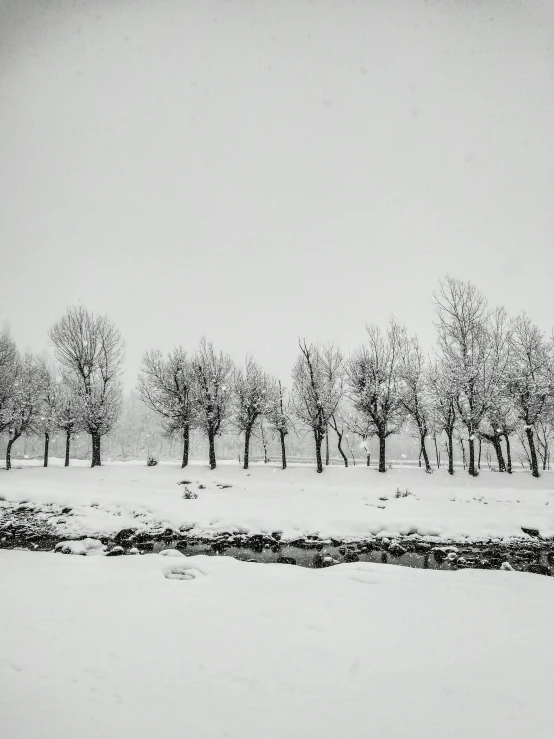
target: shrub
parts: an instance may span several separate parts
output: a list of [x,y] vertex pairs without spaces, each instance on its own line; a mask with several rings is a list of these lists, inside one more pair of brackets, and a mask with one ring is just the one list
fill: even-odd
[[149,456],[148,456],[146,464],[149,467],[155,466],[157,465],[159,460],[155,457],[151,455]]

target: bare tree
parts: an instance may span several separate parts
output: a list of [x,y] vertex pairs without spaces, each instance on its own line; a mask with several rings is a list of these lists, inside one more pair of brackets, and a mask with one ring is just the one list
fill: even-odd
[[317,473],[321,473],[323,469],[321,454],[321,447],[329,421],[337,408],[343,393],[343,358],[339,351],[331,345],[320,347],[303,341],[299,341],[300,352],[293,370],[293,387],[292,396],[294,409],[297,416],[313,433],[315,444]]
[[59,429],[58,419],[60,390],[53,373],[44,364],[44,385],[40,402],[40,414],[36,424],[37,432],[43,434],[44,438],[44,445],[43,466],[47,468],[49,460],[49,451],[50,437]]
[[285,438],[289,433],[292,425],[288,408],[288,404],[285,400],[285,392],[280,381],[275,385],[273,391],[273,395],[277,399],[266,415],[269,425],[279,436],[281,448],[281,456],[282,470],[286,469],[287,465]]
[[19,358],[15,343],[11,338],[7,330],[4,330],[0,335],[0,433],[6,429],[9,423],[8,405],[14,390],[14,382],[16,378],[16,368]]
[[342,447],[343,439],[348,429],[345,420],[340,412],[332,415],[329,421],[329,425],[335,432],[337,436],[337,448],[343,460],[345,467],[348,467],[348,459]]
[[78,396],[73,388],[62,381],[58,384],[57,407],[57,428],[65,434],[65,459],[64,466],[68,467],[70,463],[70,450],[71,440],[80,429],[78,416],[80,404]]
[[490,349],[485,365],[485,372],[491,379],[488,406],[484,414],[479,430],[479,438],[488,441],[494,448],[500,472],[506,472],[506,465],[502,451],[501,440],[505,434],[510,407],[512,403],[508,393],[508,373],[511,360],[511,331],[505,309],[501,306],[493,312],[487,324],[488,328],[487,333]]
[[537,438],[537,449],[541,462],[543,472],[550,468],[550,451],[552,442],[554,439],[554,424],[551,418],[549,416],[543,420],[539,420],[535,426],[535,430]]
[[431,467],[425,443],[432,420],[432,408],[429,390],[427,363],[416,336],[405,339],[401,356],[399,372],[401,380],[401,401],[408,418],[415,427],[418,436],[420,447],[420,454],[424,459],[426,472],[431,473]]
[[198,412],[198,423],[208,437],[209,445],[209,461],[210,469],[216,469],[215,438],[221,431],[223,423],[229,418],[232,409],[231,405],[232,395],[229,387],[232,380],[233,364],[229,356],[222,353],[216,355],[212,342],[208,343],[203,337],[198,351],[192,361],[192,365],[195,381],[195,400]]
[[44,364],[31,355],[27,354],[20,358],[16,359],[14,366],[15,374],[13,389],[3,413],[5,427],[8,431],[9,436],[6,451],[6,469],[11,470],[11,454],[12,446],[22,434],[36,433],[41,411],[41,404],[44,390],[48,383],[48,376]]
[[454,432],[456,424],[456,386],[448,364],[439,360],[430,367],[428,378],[432,403],[433,423],[437,429],[445,432],[447,438],[446,447],[448,458],[448,471],[450,475],[454,475]]
[[189,459],[190,433],[196,422],[197,409],[194,397],[195,374],[192,362],[180,346],[169,353],[165,358],[159,350],[151,350],[144,353],[138,381],[138,388],[141,398],[148,407],[162,417],[163,428],[169,435],[179,433],[183,440],[182,468],[187,466]]
[[278,403],[278,399],[274,391],[274,385],[269,377],[251,357],[247,357],[244,372],[238,368],[235,372],[233,385],[234,391],[234,423],[237,429],[245,435],[243,469],[249,469],[249,453],[251,436],[256,422],[271,413]]
[[512,351],[513,355],[509,370],[508,386],[513,400],[517,416],[523,424],[529,448],[530,466],[534,477],[540,476],[534,436],[534,429],[538,421],[542,419],[548,408],[548,401],[554,392],[552,351],[538,327],[532,323],[529,317],[524,313],[512,321]]
[[56,356],[63,369],[66,382],[73,388],[79,399],[79,417],[85,430],[92,436],[92,467],[101,465],[101,437],[112,429],[120,414],[122,395],[120,378],[124,356],[124,344],[119,332],[108,317],[95,315],[81,306],[68,308],[66,313],[50,331],[49,336],[55,348]]
[[476,477],[478,473],[475,463],[475,443],[483,420],[499,387],[500,369],[494,363],[494,353],[492,343],[492,328],[486,298],[470,283],[448,277],[441,283],[439,293],[435,295],[438,316],[439,346],[443,360],[449,366],[449,372],[454,379],[456,390],[455,398],[458,416],[468,433],[469,457],[469,474]]
[[348,366],[348,377],[351,399],[356,410],[365,420],[379,439],[379,472],[386,472],[386,438],[399,431],[405,418],[405,411],[402,401],[399,372],[404,334],[403,329],[391,318],[385,336],[376,325],[367,326],[368,341],[367,345],[358,350],[351,359]]

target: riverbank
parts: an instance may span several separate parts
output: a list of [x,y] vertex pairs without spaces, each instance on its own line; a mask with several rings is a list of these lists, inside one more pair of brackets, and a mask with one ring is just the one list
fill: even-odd
[[107,465],[94,469],[84,466],[42,468],[31,466],[0,472],[0,527],[18,506],[49,526],[58,540],[83,537],[112,538],[128,528],[144,535],[167,530],[206,540],[224,537],[278,536],[281,542],[315,539],[321,540],[352,541],[415,536],[439,541],[480,541],[522,539],[530,532],[546,540],[554,537],[554,473],[545,473],[537,480],[521,470],[511,475],[485,470],[475,479],[459,470],[452,478],[443,468],[429,475],[419,468],[398,468],[381,475],[372,467],[329,467],[319,476],[312,467],[300,466],[282,470],[274,466],[254,465],[247,472],[235,464],[222,464],[212,472],[205,465],[192,464],[183,471],[177,465],[163,464],[150,468],[139,462]]

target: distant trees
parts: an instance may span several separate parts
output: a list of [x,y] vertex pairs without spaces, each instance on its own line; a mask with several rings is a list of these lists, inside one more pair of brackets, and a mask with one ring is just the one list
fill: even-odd
[[249,462],[250,439],[256,422],[272,413],[277,406],[278,400],[273,383],[269,377],[252,358],[247,357],[244,370],[236,369],[234,375],[234,423],[239,432],[244,434],[244,447],[243,468],[248,470]]
[[195,374],[192,361],[180,346],[169,353],[165,358],[159,350],[149,350],[144,354],[138,381],[138,388],[141,398],[149,408],[161,416],[164,429],[168,434],[177,433],[182,435],[183,441],[182,468],[187,466],[189,459],[190,433],[196,422],[197,410],[195,383]]
[[402,396],[400,372],[404,335],[404,331],[392,318],[384,335],[376,325],[367,325],[367,343],[354,353],[348,365],[348,380],[351,400],[356,411],[361,415],[368,427],[379,438],[379,472],[386,472],[386,440],[391,434],[398,433],[405,418],[405,410]]
[[300,353],[293,369],[293,380],[292,397],[294,410],[297,416],[314,434],[317,473],[321,473],[323,469],[321,454],[321,446],[324,439],[329,421],[335,412],[343,394],[343,358],[339,351],[331,345],[322,347],[299,340]]
[[91,435],[92,445],[92,467],[101,465],[101,438],[112,429],[119,416],[122,397],[122,389],[120,378],[124,356],[124,343],[118,330],[107,316],[97,316],[81,306],[68,308],[66,313],[54,326],[49,333],[58,360],[62,368],[64,379],[78,398],[78,415],[83,428]]
[[216,354],[212,343],[202,339],[199,349],[192,360],[192,365],[195,381],[195,399],[198,413],[197,418],[199,427],[207,434],[209,445],[209,463],[210,469],[216,469],[215,438],[220,431],[224,422],[229,418],[232,409],[231,405],[232,397],[231,388],[233,365],[231,358],[222,352]]
[[[153,419],[157,414],[166,433],[172,437],[169,453],[173,455],[176,434],[182,441],[182,467],[188,465],[193,430],[199,429],[208,437],[210,469],[216,467],[215,436],[223,435],[226,456],[235,454],[235,430],[244,435],[244,468],[248,469],[253,436],[263,448],[265,462],[273,456],[279,443],[282,469],[287,468],[287,436],[294,430],[296,455],[304,453],[298,430],[308,431],[313,439],[317,470],[322,473],[322,443],[326,441],[326,463],[330,463],[329,434],[336,434],[338,451],[345,466],[356,461],[355,449],[365,448],[367,465],[371,462],[370,441],[378,437],[380,473],[387,470],[387,438],[406,429],[417,442],[427,472],[432,471],[426,441],[433,436],[438,467],[443,444],[448,451],[448,473],[454,474],[455,448],[472,477],[479,473],[482,446],[489,468],[512,473],[512,456],[536,476],[549,466],[554,434],[554,346],[525,313],[510,320],[504,308],[491,309],[484,295],[472,284],[446,276],[435,295],[438,340],[432,361],[424,352],[416,336],[408,336],[407,331],[392,318],[385,329],[369,324],[365,343],[346,360],[336,347],[300,341],[289,395],[250,356],[243,367],[235,370],[232,360],[204,339],[193,355],[178,347],[166,354],[151,349],[144,354],[138,380],[141,413],[127,412],[117,438],[122,457],[149,451],[153,443],[159,453],[162,443]],[[65,465],[69,465],[71,441],[81,431],[87,431],[92,441],[92,467],[101,464],[100,442],[118,420],[122,399],[121,373],[124,354],[123,340],[109,317],[95,315],[82,307],[70,307],[49,332],[59,366],[51,368],[33,355],[21,355],[7,331],[0,332],[0,433],[6,434],[7,468],[11,464],[12,446],[21,435],[35,435],[44,442],[43,464],[47,467],[53,436],[61,432],[65,435]],[[362,443],[350,445],[354,434]],[[36,454],[37,442],[29,442]]]

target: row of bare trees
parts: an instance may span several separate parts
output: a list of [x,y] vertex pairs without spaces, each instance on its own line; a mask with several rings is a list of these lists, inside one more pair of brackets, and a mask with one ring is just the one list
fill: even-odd
[[180,346],[164,356],[159,350],[148,350],[144,355],[138,382],[139,392],[146,405],[161,416],[164,429],[167,434],[181,434],[183,439],[182,468],[188,464],[190,434],[192,429],[200,429],[207,435],[209,446],[209,462],[211,470],[216,467],[215,439],[227,422],[232,422],[234,426],[245,437],[243,463],[244,469],[248,468],[251,436],[257,423],[264,418],[280,436],[282,455],[282,467],[286,467],[285,438],[289,431],[290,422],[281,385],[268,376],[251,358],[247,358],[244,369],[237,369],[228,355],[216,352],[212,344],[203,339],[197,352],[190,357]]
[[24,434],[40,434],[44,436],[44,466],[48,466],[49,444],[52,435],[61,432],[66,435],[65,464],[69,465],[71,439],[78,432],[90,433],[92,445],[92,466],[101,465],[101,438],[111,430],[119,417],[122,397],[121,374],[124,356],[124,346],[121,336],[111,321],[106,316],[96,316],[82,307],[70,307],[64,316],[54,325],[49,334],[59,364],[54,369],[42,358],[27,354],[21,355],[7,331],[0,336],[0,432],[7,432],[6,468],[10,470],[12,446]]
[[[393,318],[385,329],[369,324],[365,343],[346,358],[335,345],[320,345],[301,340],[289,392],[248,356],[243,367],[237,368],[229,357],[203,338],[196,352],[189,354],[179,346],[164,356],[158,349],[145,352],[138,380],[138,390],[145,404],[161,418],[165,433],[182,437],[182,466],[188,465],[191,431],[200,430],[208,439],[210,468],[216,468],[216,437],[229,427],[244,435],[243,467],[248,469],[252,434],[268,428],[280,439],[282,467],[287,465],[286,438],[291,431],[312,435],[318,473],[323,471],[323,443],[328,460],[330,430],[336,435],[338,451],[347,467],[349,459],[343,445],[354,434],[368,450],[371,438],[378,440],[378,470],[385,473],[387,438],[405,431],[416,439],[426,471],[432,472],[427,445],[432,437],[439,460],[438,445],[446,447],[449,474],[454,474],[454,446],[459,442],[464,456],[468,445],[468,474],[477,476],[482,443],[494,450],[499,472],[512,472],[512,439],[523,451],[534,476],[539,476],[539,460],[546,469],[554,433],[554,353],[552,340],[547,340],[526,314],[510,319],[503,308],[491,308],[476,286],[447,276],[435,294],[437,343],[430,354]],[[23,434],[44,434],[46,466],[50,435],[61,432],[66,434],[66,461],[68,465],[71,437],[79,432],[91,435],[92,467],[101,464],[101,438],[114,428],[121,409],[124,342],[109,318],[95,315],[80,306],[70,308],[48,333],[58,362],[54,370],[39,358],[20,354],[7,332],[0,336],[0,430],[8,433],[6,467],[10,466],[11,445]]]

